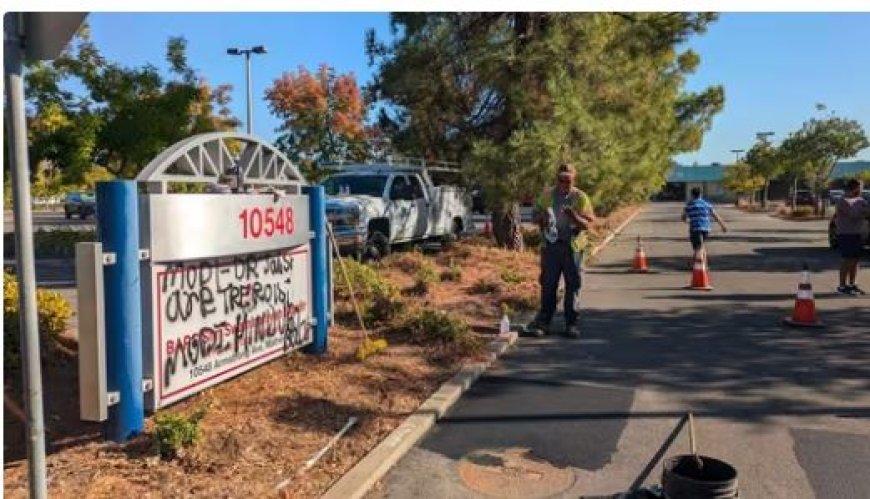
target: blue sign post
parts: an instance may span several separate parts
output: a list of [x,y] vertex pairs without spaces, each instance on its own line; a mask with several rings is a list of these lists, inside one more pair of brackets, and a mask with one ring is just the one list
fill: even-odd
[[98,183],[96,187],[98,228],[104,254],[114,254],[114,262],[104,266],[106,346],[106,379],[108,391],[118,393],[120,400],[109,408],[108,438],[122,443],[143,430],[144,418],[141,293],[140,288],[138,205],[136,181],[111,181]]
[[326,216],[325,211],[325,192],[323,186],[308,186],[303,190],[308,194],[309,204],[310,228],[315,233],[311,242],[312,270],[312,310],[316,323],[314,330],[313,343],[306,348],[306,353],[319,354],[327,353],[328,315],[327,311],[329,298],[329,274],[327,262],[328,255],[327,250]]

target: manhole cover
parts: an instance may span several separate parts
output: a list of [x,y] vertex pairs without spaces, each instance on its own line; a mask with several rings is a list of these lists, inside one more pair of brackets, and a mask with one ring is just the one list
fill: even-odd
[[558,468],[540,458],[534,456],[530,449],[518,448],[496,450],[478,450],[468,454],[458,462],[458,473],[466,487],[480,494],[507,499],[518,498],[528,499],[548,497],[565,491],[574,484],[575,474],[568,468]]

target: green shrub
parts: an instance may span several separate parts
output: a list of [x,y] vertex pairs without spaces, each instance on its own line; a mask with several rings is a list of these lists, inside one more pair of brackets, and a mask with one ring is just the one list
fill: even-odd
[[384,350],[389,346],[385,339],[375,339],[373,340],[366,338],[357,349],[355,356],[360,362],[364,361],[369,357],[378,353]]
[[[391,320],[404,311],[405,305],[396,286],[379,275],[374,268],[366,264],[350,259],[344,259],[344,266],[350,280],[364,320],[368,325]],[[342,300],[348,306],[352,308],[350,292],[342,270],[337,266],[333,277],[336,301]]]
[[442,281],[450,281],[457,282],[461,281],[462,277],[462,270],[460,266],[456,265],[453,258],[451,258],[450,263],[448,269],[442,272],[440,277]]
[[186,448],[193,446],[200,440],[201,436],[200,422],[205,415],[205,409],[199,409],[188,417],[170,413],[164,413],[155,415],[153,420],[155,425],[153,439],[155,449],[163,459],[173,459],[181,456]]
[[501,289],[501,283],[495,281],[488,278],[480,278],[470,287],[470,291],[474,294],[489,294],[498,293]]
[[506,268],[501,270],[500,276],[503,281],[509,284],[517,284],[522,283],[524,279],[522,275],[513,269]]
[[418,270],[415,277],[415,283],[412,289],[413,293],[423,295],[428,293],[433,285],[439,282],[439,276],[433,266],[425,262]]
[[[18,287],[15,274],[3,271],[4,358],[7,367],[14,369],[20,365],[20,329],[19,296]],[[72,308],[68,301],[59,293],[38,288],[36,293],[38,326],[40,334],[45,338],[56,339],[66,330],[67,322],[73,314]]]
[[[97,236],[95,230],[84,230],[80,231],[72,230],[44,231],[38,230],[33,233],[35,258],[73,258],[75,255],[75,244],[79,242],[90,242],[97,241]],[[4,236],[4,258],[12,258],[15,256],[15,244],[14,233],[6,233]]]
[[525,312],[537,310],[538,302],[536,297],[521,294],[517,293],[513,293],[503,297],[501,302],[503,307],[507,307],[514,311]]
[[413,342],[425,345],[433,345],[458,349],[467,353],[475,353],[481,350],[483,346],[483,339],[473,333],[466,322],[445,312],[428,309],[420,309],[408,315],[395,331],[409,336]]
[[523,228],[522,231],[522,235],[524,243],[524,247],[528,250],[535,250],[540,248],[543,242],[543,238],[541,233],[538,228],[527,229]]
[[386,265],[397,268],[408,274],[412,274],[417,272],[422,268],[428,264],[426,256],[418,251],[409,251],[411,252],[397,253],[392,255],[390,259],[385,262]]

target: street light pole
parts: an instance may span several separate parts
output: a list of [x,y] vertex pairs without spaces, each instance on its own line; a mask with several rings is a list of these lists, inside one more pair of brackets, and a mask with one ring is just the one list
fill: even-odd
[[259,45],[248,49],[230,48],[227,49],[227,54],[232,55],[245,55],[246,75],[246,92],[247,96],[246,103],[246,130],[248,135],[252,135],[252,113],[252,99],[251,72],[251,66],[250,57],[252,53],[257,54],[263,54],[267,53],[266,47]]
[[730,151],[733,153],[735,153],[735,163],[739,162],[739,154],[745,151],[741,149],[735,149]]

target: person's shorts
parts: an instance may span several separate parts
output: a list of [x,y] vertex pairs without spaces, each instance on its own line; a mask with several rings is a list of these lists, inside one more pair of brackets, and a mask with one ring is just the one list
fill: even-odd
[[849,259],[861,257],[862,249],[862,236],[859,234],[839,234],[837,238],[837,242],[841,256]]
[[698,250],[702,247],[704,243],[709,237],[709,231],[690,231],[690,240],[693,250]]

